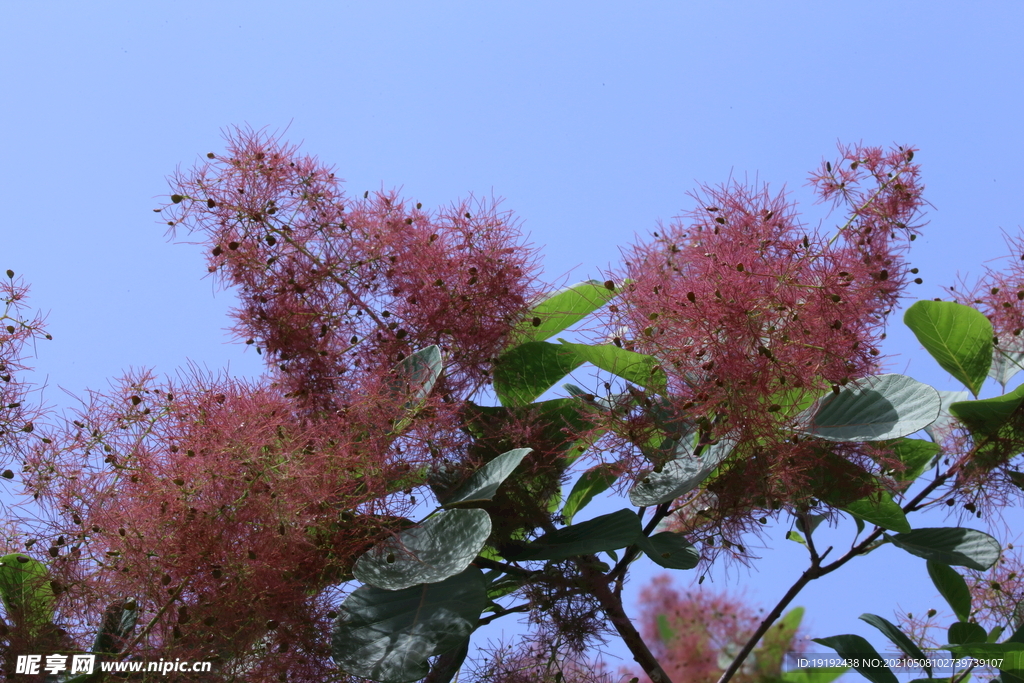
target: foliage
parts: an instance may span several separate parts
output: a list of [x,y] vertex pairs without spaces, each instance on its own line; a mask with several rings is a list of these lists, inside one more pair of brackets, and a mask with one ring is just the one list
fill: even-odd
[[[589,659],[602,638],[619,636],[648,680],[832,680],[837,671],[783,671],[780,656],[793,645],[802,612],[786,609],[804,585],[887,543],[926,560],[928,573],[957,616],[945,648],[956,655],[1006,654],[1005,681],[1017,675],[1021,625],[985,631],[976,621],[981,604],[994,615],[998,599],[978,597],[952,566],[982,571],[1006,566],[999,541],[982,531],[965,527],[917,528],[912,513],[949,502],[974,513],[983,497],[1022,488],[1018,457],[1024,446],[1020,392],[979,400],[986,375],[1006,386],[1024,353],[1019,344],[1024,306],[1024,271],[1013,272],[970,301],[916,303],[904,318],[930,354],[975,396],[938,391],[907,376],[883,373],[878,351],[885,324],[916,274],[904,256],[919,227],[923,192],[912,148],[845,147],[811,177],[817,194],[842,214],[832,235],[806,229],[787,196],[735,183],[694,194],[696,208],[626,251],[624,265],[606,276],[553,291],[539,282],[536,252],[523,242],[514,218],[491,202],[462,201],[433,212],[387,191],[349,198],[332,169],[259,131],[234,130],[226,150],[175,176],[163,217],[173,234],[187,234],[208,249],[209,272],[238,295],[235,333],[267,361],[267,375],[251,383],[192,370],[163,383],[147,372],[130,373],[107,392],[95,392],[66,420],[24,406],[27,387],[5,374],[0,447],[23,463],[19,482],[44,514],[17,521],[26,545],[3,560],[31,568],[1,574],[7,656],[32,650],[91,651],[116,659],[214,660],[219,680],[353,680],[450,682],[469,670],[481,681],[608,681],[612,675]],[[693,594],[685,601],[663,587],[638,631],[625,611],[620,591],[637,560],[702,576],[713,561],[751,560],[743,543],[771,518],[808,551],[808,568],[761,621],[728,600]],[[24,291],[8,274],[2,371],[19,370],[21,345],[41,333],[40,322],[19,318]],[[534,629],[527,641],[474,660],[473,632],[482,625],[526,612]],[[849,516],[859,532],[842,555],[815,543],[817,525]],[[919,654],[912,636],[876,614],[864,618],[910,654]],[[844,654],[864,651],[863,637],[851,634],[818,640]],[[596,495],[621,494],[620,510],[585,517]],[[587,366],[599,376],[587,387],[564,383],[571,372]],[[887,669],[857,669],[872,680],[889,680]]]

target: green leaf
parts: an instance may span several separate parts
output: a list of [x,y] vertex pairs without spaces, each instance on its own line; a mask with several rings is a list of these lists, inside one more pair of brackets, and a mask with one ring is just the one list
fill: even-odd
[[994,345],[992,364],[989,370],[989,376],[996,380],[1002,387],[1004,391],[1009,380],[1024,368],[1024,345],[1019,337],[1009,336],[999,336],[999,343]]
[[531,452],[532,448],[518,448],[503,453],[481,467],[461,486],[450,496],[445,498],[444,505],[449,506],[460,503],[473,502],[491,500],[499,487],[521,462],[525,456]]
[[786,535],[786,539],[807,546],[806,542],[803,536],[798,532],[794,530],[789,530]]
[[811,668],[799,669],[783,673],[781,680],[785,683],[831,683],[848,671],[848,667],[820,667],[818,668]]
[[[858,618],[875,627],[912,660],[929,661],[929,659],[915,642],[910,639],[901,629],[882,617],[869,613],[865,613]],[[931,666],[925,666],[924,671],[931,677]]]
[[118,654],[128,640],[135,628],[139,614],[137,604],[133,599],[125,602],[115,602],[107,607],[102,618],[101,625],[93,644],[91,652],[95,653]]
[[969,589],[963,577],[948,565],[934,560],[928,560],[927,565],[928,572],[934,585],[961,622],[969,619],[972,607],[972,601]]
[[353,568],[353,575],[360,581],[385,590],[400,590],[417,584],[438,582],[463,571],[479,554],[491,532],[491,521],[487,512],[480,509],[456,509],[439,512],[418,525],[374,546],[357,560]]
[[674,629],[671,628],[667,616],[664,614],[658,614],[656,620],[658,636],[663,644],[670,645],[676,634]]
[[677,443],[673,442],[676,458],[664,464],[660,473],[652,470],[641,475],[637,482],[629,491],[630,502],[639,507],[648,507],[673,500],[697,487],[728,457],[735,445],[734,441],[724,438],[712,445],[705,446],[699,457],[694,455],[693,435],[688,435]]
[[954,391],[938,390],[941,405],[939,417],[931,424],[924,428],[926,432],[933,442],[939,444],[944,436],[959,422],[950,412],[950,407],[955,403],[968,400],[969,392],[965,391]]
[[396,395],[408,397],[405,407],[406,414],[397,420],[393,430],[399,433],[411,424],[413,415],[422,407],[443,369],[443,364],[440,348],[436,345],[432,345],[411,354],[396,365],[392,376],[389,380],[390,388]]
[[940,365],[977,396],[988,374],[992,363],[993,329],[989,320],[980,312],[968,306],[954,302],[934,301],[918,301],[905,312],[904,321],[925,348]]
[[607,490],[617,479],[622,466],[618,463],[604,463],[588,469],[578,478],[569,495],[561,512],[566,525],[571,525],[574,515],[581,510],[597,495]]
[[625,509],[608,514],[545,534],[533,542],[524,544],[505,553],[506,558],[515,561],[538,560],[560,560],[575,556],[595,554],[599,552],[624,548],[637,543],[642,534],[640,518],[632,510]]
[[972,657],[984,660],[997,660],[1002,659],[1002,663],[997,667],[1001,670],[1017,675],[1024,673],[1024,643],[1005,642],[1003,643],[986,643],[952,644],[942,647],[958,657]]
[[531,308],[525,319],[514,328],[513,336],[521,343],[543,341],[575,324],[603,306],[618,294],[617,290],[606,287],[604,283],[594,280],[588,280],[571,286],[554,293]]
[[963,621],[958,621],[949,626],[948,632],[948,641],[952,644],[961,644],[984,643],[988,643],[988,635],[984,628],[975,623]]
[[892,453],[906,468],[900,472],[893,472],[893,477],[898,481],[913,481],[930,468],[941,449],[936,443],[918,439],[901,438],[885,443],[892,449]]
[[996,436],[1019,409],[1024,398],[1024,384],[1010,393],[989,399],[959,402],[953,403],[950,407],[951,414],[963,422],[975,438],[983,437]]
[[988,569],[1000,558],[1001,550],[998,541],[988,534],[971,529],[957,528],[923,528],[886,537],[887,539],[899,547],[916,556],[953,566],[964,566],[981,571]]
[[[817,643],[833,648],[844,658],[861,662],[882,659],[870,643],[862,637],[850,634],[814,639]],[[896,676],[888,667],[880,666],[856,666],[855,669],[872,683],[898,683]]]
[[585,360],[572,350],[560,345],[543,342],[528,342],[512,348],[501,355],[494,364],[493,377],[494,390],[502,404],[506,406],[522,406],[532,402],[582,364]]
[[832,393],[820,399],[796,418],[801,431],[830,441],[877,441],[907,436],[924,428],[939,416],[940,399],[934,388],[900,374],[884,374],[877,376],[863,378],[850,383],[837,394]]
[[573,351],[579,359],[633,383],[655,392],[664,393],[667,389],[667,376],[660,363],[655,357],[634,352],[612,345],[597,345],[575,344],[559,339],[563,348]]
[[911,531],[911,527],[901,507],[893,500],[891,495],[885,491],[878,491],[870,495],[850,503],[842,508],[867,522],[888,530],[906,533]]
[[480,614],[488,603],[484,577],[478,568],[470,567],[460,574],[452,576],[441,582],[414,586],[398,591],[390,591],[365,585],[350,594],[340,607],[332,635],[332,655],[341,671],[384,683],[406,683],[424,678],[429,672],[428,659],[461,646],[477,626]]
[[650,537],[641,536],[637,544],[649,558],[662,567],[673,569],[686,570],[696,567],[700,559],[700,554],[692,544],[680,533],[666,531],[655,534]]
[[50,583],[48,570],[44,564],[26,555],[19,553],[13,553],[0,558],[0,595],[9,617],[32,636],[38,633],[42,627],[52,622],[56,599]]

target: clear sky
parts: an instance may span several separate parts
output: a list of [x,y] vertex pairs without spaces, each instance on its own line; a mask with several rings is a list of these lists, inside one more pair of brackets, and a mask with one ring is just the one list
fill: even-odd
[[[196,247],[169,245],[154,213],[170,173],[221,147],[220,130],[240,123],[279,132],[336,167],[352,193],[394,187],[428,207],[469,195],[502,196],[543,251],[550,280],[582,280],[618,263],[620,248],[691,205],[685,193],[699,183],[754,176],[806,199],[806,173],[835,151],[836,141],[918,145],[932,221],[910,255],[926,282],[912,293],[926,299],[1005,252],[1000,229],[1015,233],[1024,220],[1024,94],[1024,2],[645,2],[355,2],[181,1],[5,2],[0,20],[0,270],[12,268],[33,284],[33,304],[48,314],[53,341],[40,344],[35,365],[49,402],[63,406],[132,366],[172,373],[190,361],[244,375],[259,372],[258,357],[227,341],[229,293],[215,296]],[[868,610],[890,618],[896,605],[918,613],[938,604],[920,561],[888,547],[810,588],[799,598],[814,636],[870,632],[856,617]],[[735,570],[714,579],[769,607],[799,572],[802,548],[779,540],[759,571]],[[910,335],[894,328],[888,343],[892,369],[952,389]]]

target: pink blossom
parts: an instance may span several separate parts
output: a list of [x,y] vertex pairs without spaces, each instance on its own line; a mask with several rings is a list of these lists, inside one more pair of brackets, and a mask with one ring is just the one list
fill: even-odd
[[[0,317],[0,451],[6,456],[19,455],[24,451],[26,439],[34,439],[35,422],[46,412],[42,407],[30,399],[31,386],[17,375],[28,369],[24,364],[26,345],[41,339],[52,339],[45,330],[41,316],[26,317],[25,312],[28,288],[20,278],[15,278],[14,271],[8,270],[5,277],[0,276],[0,303],[3,307]],[[10,479],[13,474],[10,470],[4,470],[3,479]]]
[[[143,372],[125,378],[110,394],[97,395],[66,428],[49,434],[51,443],[26,462],[26,481],[54,517],[37,531],[36,549],[49,552],[51,567],[64,586],[62,619],[94,620],[109,604],[131,598],[140,605],[140,624],[150,624],[132,650],[131,655],[221,660],[219,666],[246,668],[248,680],[271,680],[286,670],[292,680],[321,680],[334,668],[329,658],[331,586],[344,579],[357,555],[400,528],[403,503],[391,495],[418,465],[383,441],[398,405],[383,407],[381,391],[348,408],[357,417],[343,426],[299,419],[290,400],[277,387],[194,375],[178,383],[162,384]],[[263,647],[280,654],[255,658]]]
[[[736,183],[704,189],[693,196],[698,207],[656,231],[650,241],[636,245],[625,254],[626,267],[619,277],[633,280],[610,309],[612,329],[627,328],[627,335],[616,334],[615,343],[657,357],[668,374],[671,402],[679,421],[703,425],[708,440],[728,436],[737,440],[735,467],[719,476],[716,492],[730,495],[712,515],[717,520],[780,506],[815,495],[807,489],[823,448],[789,439],[785,427],[800,407],[830,388],[837,390],[852,379],[879,372],[879,343],[884,324],[911,275],[902,257],[908,241],[914,237],[922,199],[912,149],[843,148],[837,165],[830,162],[811,178],[822,199],[846,205],[848,218],[831,237],[803,225],[787,195]],[[867,460],[850,448],[827,449],[858,462]]]
[[[668,575],[659,575],[641,591],[641,634],[671,680],[692,683],[713,683],[718,680],[733,654],[753,635],[760,621],[754,609],[736,597],[700,588],[682,594],[674,588]],[[800,646],[794,645],[796,634],[793,630],[775,628],[763,638],[760,648],[754,652],[733,680],[744,682],[762,680],[780,675],[781,655]],[[644,674],[638,674],[640,681],[650,683]]]
[[523,243],[513,215],[498,210],[498,202],[466,201],[430,213],[390,192],[366,193],[363,198],[347,198],[334,171],[265,133],[236,129],[227,136],[228,152],[173,178],[174,192],[166,211],[173,232],[181,228],[200,237],[210,250],[209,267],[226,286],[236,287],[242,304],[235,312],[238,335],[265,352],[287,391],[323,408],[343,403],[348,373],[361,367],[393,363],[416,350],[437,343],[449,359],[444,391],[473,392],[486,377],[490,361],[504,346],[512,325],[520,320],[537,292],[534,285],[536,253]]

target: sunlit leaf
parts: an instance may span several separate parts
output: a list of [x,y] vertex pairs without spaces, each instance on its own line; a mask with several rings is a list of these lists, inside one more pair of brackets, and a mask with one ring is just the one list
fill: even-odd
[[925,431],[935,444],[940,443],[945,434],[949,432],[958,422],[956,417],[954,417],[950,411],[950,407],[955,403],[967,400],[969,396],[969,392],[965,391],[955,391],[937,390],[940,398],[940,410],[939,417],[932,423],[925,428]]
[[918,301],[905,312],[904,321],[925,348],[940,365],[977,396],[989,372],[992,361],[993,331],[991,322],[980,311],[960,303],[941,301]]
[[830,393],[798,416],[797,421],[801,431],[825,439],[835,441],[872,441],[898,438],[912,434],[932,423],[939,415],[940,399],[934,388],[902,375],[885,374],[860,379],[850,383],[837,394]]
[[842,508],[867,522],[888,530],[900,532],[911,532],[911,527],[904,512],[888,492],[880,490],[868,496],[852,502]]
[[495,392],[503,406],[521,406],[532,402],[586,361],[572,350],[561,345],[541,342],[529,342],[516,346],[502,354],[494,364],[493,377],[493,384]]
[[50,583],[47,567],[41,562],[21,553],[12,553],[0,558],[0,595],[9,618],[32,634],[36,634],[43,626],[52,623],[56,599]]
[[589,279],[553,293],[532,307],[528,312],[524,320],[515,327],[513,335],[519,343],[543,341],[575,324],[603,306],[618,294],[619,288],[614,285],[609,288],[605,283]]
[[630,351],[610,344],[602,345],[573,344],[559,338],[562,347],[575,353],[576,357],[599,368],[652,391],[664,393],[667,387],[667,376],[659,361],[655,357]]
[[617,463],[604,463],[589,469],[580,475],[569,494],[561,513],[567,525],[571,525],[574,515],[581,510],[597,495],[607,490],[617,479],[621,470],[621,465]]

